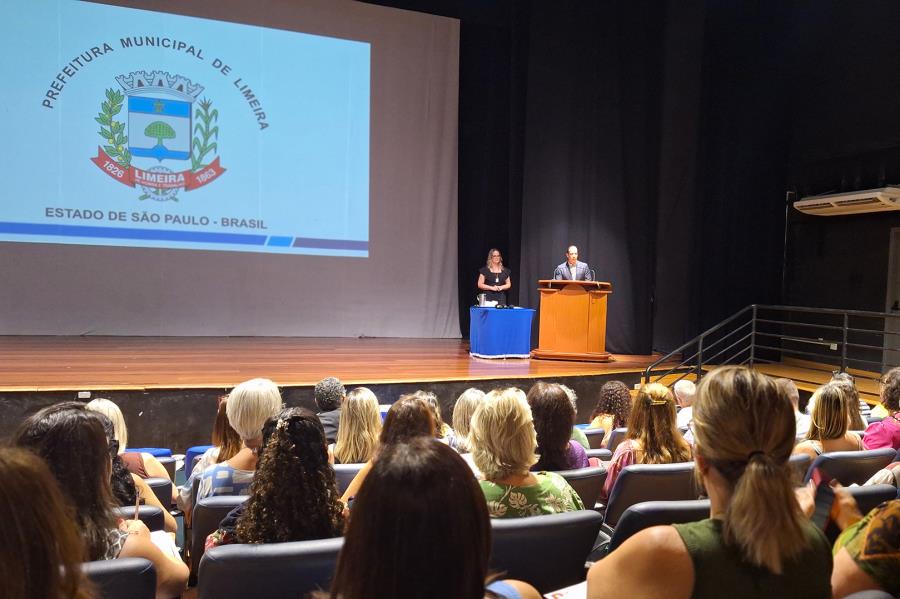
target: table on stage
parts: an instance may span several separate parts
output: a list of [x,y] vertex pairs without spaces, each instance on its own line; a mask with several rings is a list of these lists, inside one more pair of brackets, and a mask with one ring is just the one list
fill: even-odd
[[482,307],[470,307],[470,355],[483,358],[528,358],[531,350],[531,328],[535,310],[528,308],[507,308],[503,309]]

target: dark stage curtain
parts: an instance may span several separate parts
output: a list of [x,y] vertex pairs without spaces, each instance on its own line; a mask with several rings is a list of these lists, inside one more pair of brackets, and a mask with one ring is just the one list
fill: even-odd
[[613,283],[608,312],[607,347],[611,352],[640,354],[669,350],[749,303],[779,303],[781,296],[785,193],[792,107],[790,77],[798,69],[792,49],[793,4],[780,2],[736,3],[719,0],[619,1],[471,0],[377,0],[382,3],[461,18],[459,160],[459,288],[461,333],[468,335],[468,309],[474,300],[476,275],[490,247],[499,247],[514,275],[510,302],[537,308],[536,280],[551,276],[569,244],[576,244],[599,278]]
[[614,283],[608,306],[607,350],[618,353],[644,354],[651,352],[651,303],[656,223],[656,188],[658,168],[662,30],[665,14],[658,2],[604,3],[558,3],[536,2],[531,5],[524,169],[521,278],[527,282],[523,304],[538,306],[535,280],[551,277],[555,266],[563,261],[567,245],[578,245],[580,258],[590,264],[599,279]]

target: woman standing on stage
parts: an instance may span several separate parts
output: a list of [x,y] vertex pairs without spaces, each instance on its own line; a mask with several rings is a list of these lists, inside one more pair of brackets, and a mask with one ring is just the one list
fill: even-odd
[[479,275],[477,283],[478,289],[486,294],[486,300],[491,301],[496,301],[500,304],[506,305],[506,295],[505,291],[511,287],[511,271],[503,266],[502,255],[498,249],[492,248],[489,252],[487,257],[486,266],[479,269]]

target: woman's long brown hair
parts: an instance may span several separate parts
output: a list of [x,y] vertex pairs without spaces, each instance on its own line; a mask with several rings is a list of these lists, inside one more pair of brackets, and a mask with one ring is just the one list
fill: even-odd
[[676,426],[675,402],[671,391],[663,385],[656,383],[650,383],[642,387],[634,401],[629,419],[627,437],[636,440],[640,445],[637,455],[637,462],[648,464],[685,462],[691,460],[691,449]]
[[73,515],[56,481],[44,461],[29,451],[13,448],[0,448],[0,520],[3,524],[3,532],[0,536],[0,595],[5,599],[88,599],[92,597],[91,586],[81,573],[80,563],[86,559],[85,545],[75,526]]

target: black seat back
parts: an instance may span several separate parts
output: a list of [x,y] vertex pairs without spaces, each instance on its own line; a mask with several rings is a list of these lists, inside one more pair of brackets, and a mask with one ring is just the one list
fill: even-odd
[[801,485],[812,461],[809,455],[801,453],[789,456],[789,464],[791,468],[793,482],[798,485]]
[[836,479],[845,487],[855,483],[861,485],[879,470],[885,467],[895,459],[897,452],[890,447],[872,450],[835,452],[825,453],[818,455],[809,468],[804,481],[808,481],[812,476],[813,471],[818,468],[829,477]]
[[202,599],[243,599],[249,597],[306,597],[311,591],[328,589],[334,574],[339,552],[343,545],[343,537],[333,539],[267,544],[239,544],[216,547],[207,552],[200,563],[199,572],[198,597]]
[[195,581],[199,564],[204,553],[206,539],[208,535],[217,530],[222,519],[236,507],[242,504],[249,498],[245,495],[238,496],[218,496],[203,498],[196,502],[192,515],[191,543],[190,547],[191,563],[191,582]]
[[142,558],[120,558],[116,559],[89,562],[82,564],[82,570],[90,581],[95,585],[97,590],[96,599],[154,599],[156,594],[156,574],[154,566],[149,560]]
[[504,577],[527,581],[544,593],[578,583],[585,579],[585,562],[600,529],[602,518],[595,510],[582,510],[573,512],[511,519],[491,519],[493,537],[492,544],[491,567],[493,571],[502,572]]
[[597,467],[589,467],[564,471],[558,471],[557,473],[567,480],[567,481],[579,495],[584,505],[585,509],[593,509],[598,499],[606,479],[607,469],[601,465]]
[[607,449],[614,453],[617,446],[623,441],[624,441],[627,433],[627,427],[621,427],[613,429],[608,440]]
[[356,463],[352,464],[335,464],[334,467],[337,489],[340,494],[344,493],[353,479],[365,464],[363,463]]
[[174,457],[168,456],[165,456],[157,458],[159,462],[163,465],[169,475],[170,480],[175,481],[175,473],[176,461]]
[[630,506],[620,518],[610,539],[608,551],[612,551],[633,535],[642,530],[654,526],[697,521],[710,517],[710,504],[709,499],[704,500],[664,501],[650,501],[638,503]]
[[603,438],[606,432],[602,429],[588,428],[590,429],[583,429],[582,433],[583,432],[587,438],[589,445],[590,449],[600,449]]
[[162,506],[167,509],[171,507],[172,503],[172,497],[173,485],[170,479],[158,477],[151,477],[144,480],[154,493]]
[[[139,508],[138,519],[144,523],[150,531],[164,530],[165,521],[163,512],[160,508],[150,505],[141,505]],[[134,506],[121,506],[113,509],[114,514],[118,517],[126,520],[130,519],[134,519]]]
[[625,467],[619,474],[610,493],[605,512],[604,524],[614,529],[619,519],[628,507],[644,501],[669,501],[698,499],[699,491],[694,480],[694,462],[686,462],[671,464],[636,464]]
[[610,461],[612,457],[612,453],[609,449],[590,449],[586,451],[588,458],[594,457],[602,461],[606,462]]

